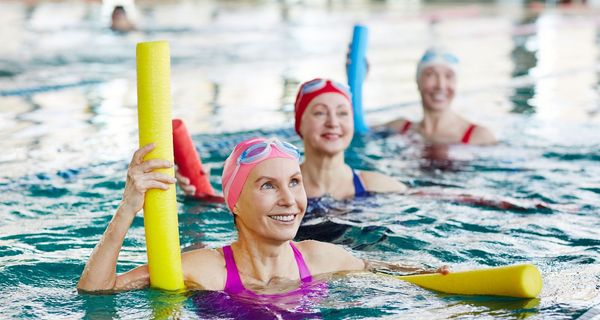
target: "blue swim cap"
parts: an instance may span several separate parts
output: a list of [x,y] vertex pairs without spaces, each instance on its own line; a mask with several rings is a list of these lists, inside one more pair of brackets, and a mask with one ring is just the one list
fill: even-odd
[[459,59],[452,53],[440,47],[432,47],[427,49],[421,58],[417,66],[416,79],[418,83],[420,77],[423,70],[427,67],[434,65],[443,65],[451,69],[456,73],[458,72]]

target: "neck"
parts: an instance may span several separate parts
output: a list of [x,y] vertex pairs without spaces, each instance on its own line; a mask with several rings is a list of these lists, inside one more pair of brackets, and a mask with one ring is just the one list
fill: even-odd
[[304,183],[307,188],[307,192],[309,196],[326,194],[334,194],[340,186],[340,180],[347,176],[350,168],[345,163],[345,159],[343,151],[332,155],[324,154],[307,147],[305,150],[305,160],[301,166]]
[[423,119],[420,125],[421,127],[420,129],[426,134],[434,134],[437,132],[443,131],[451,126],[452,123],[456,122],[458,115],[452,111],[448,109],[443,110],[439,111],[435,110],[424,109]]
[[238,240],[231,244],[236,254],[236,264],[240,273],[249,276],[260,283],[265,286],[274,278],[289,278],[296,273],[290,271],[296,269],[293,253],[290,247],[290,240],[282,241],[266,240],[253,235],[248,232],[244,232],[240,228]]

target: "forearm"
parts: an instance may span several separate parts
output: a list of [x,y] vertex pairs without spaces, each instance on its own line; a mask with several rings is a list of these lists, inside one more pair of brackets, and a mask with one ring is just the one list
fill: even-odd
[[135,215],[133,211],[122,203],[111,221],[99,242],[94,249],[83,271],[77,287],[79,290],[88,291],[109,290],[114,289],[117,277],[116,272],[116,267],[119,254],[124,239]]
[[410,274],[414,274],[435,272],[422,267],[412,266],[406,265],[402,265],[398,263],[393,263],[380,261],[368,260],[364,260],[365,268],[366,271],[375,272],[382,270],[384,270],[396,272],[400,272]]

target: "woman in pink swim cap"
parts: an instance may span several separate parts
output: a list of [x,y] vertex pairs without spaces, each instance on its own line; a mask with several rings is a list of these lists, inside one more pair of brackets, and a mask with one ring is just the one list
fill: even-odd
[[[186,288],[219,291],[235,294],[255,296],[259,293],[276,296],[298,290],[302,294],[314,275],[351,271],[362,271],[382,267],[405,272],[432,272],[417,268],[388,263],[367,261],[356,258],[340,246],[312,240],[292,242],[305,212],[307,200],[299,165],[299,152],[294,146],[276,139],[254,138],[239,143],[225,163],[222,178],[225,199],[233,215],[239,238],[227,247],[212,249],[196,249],[182,254],[182,266]],[[136,151],[129,166],[123,199],[108,227],[89,258],[77,286],[79,290],[89,292],[119,291],[146,288],[149,284],[148,265],[143,265],[119,275],[115,273],[119,254],[125,236],[135,216],[143,207],[145,193],[150,189],[167,189],[176,181],[170,176],[152,171],[156,169],[172,167],[172,163],[158,159],[143,161],[143,157],[153,149],[153,145],[147,145]],[[445,266],[433,272],[447,273],[449,269]]]
[[429,48],[423,55],[417,65],[416,79],[423,109],[423,119],[419,122],[415,122],[402,118],[389,122],[385,126],[402,134],[416,133],[423,137],[428,144],[462,144],[485,145],[493,144],[497,141],[489,129],[483,126],[474,124],[453,111],[450,107],[455,95],[459,62],[458,58],[450,52],[441,48]]

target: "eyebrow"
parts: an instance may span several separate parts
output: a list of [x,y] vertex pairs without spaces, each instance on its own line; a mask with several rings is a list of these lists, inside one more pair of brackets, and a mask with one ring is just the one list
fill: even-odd
[[[314,108],[318,106],[322,106],[323,107],[328,108],[328,105],[327,105],[323,103],[317,103],[313,105],[312,108]],[[351,106],[347,103],[341,103],[343,104],[339,104],[334,108],[338,108],[346,106],[350,107],[348,106]]]
[[[268,180],[277,180],[277,178],[269,176],[259,176],[255,181],[255,183],[263,179]],[[290,175],[290,178],[299,175],[301,175],[301,171],[297,171]]]

